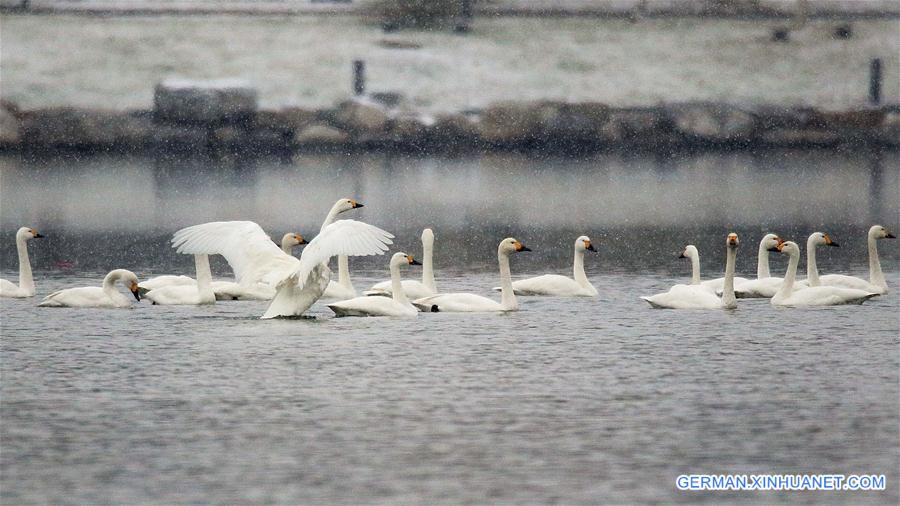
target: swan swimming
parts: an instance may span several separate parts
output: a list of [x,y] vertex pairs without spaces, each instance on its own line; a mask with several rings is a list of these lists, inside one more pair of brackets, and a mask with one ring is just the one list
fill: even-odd
[[[737,307],[734,289],[735,279],[734,275],[736,254],[739,243],[738,234],[730,233],[726,240],[726,264],[722,298],[720,298],[710,289],[697,284],[688,285],[680,284],[674,286],[667,292],[651,296],[640,297],[649,303],[652,307],[662,309],[733,309]],[[697,274],[694,279],[700,278]]]
[[759,244],[758,252],[757,279],[749,280],[743,283],[735,283],[735,293],[737,298],[771,298],[776,293],[783,283],[783,277],[772,277],[770,273],[769,264],[769,253],[783,240],[775,234],[769,233],[762,238]]
[[857,289],[878,294],[888,294],[888,287],[881,267],[877,249],[877,241],[881,239],[893,239],[897,237],[881,225],[874,225],[868,230],[867,241],[869,261],[869,280],[852,276],[833,274],[818,276],[819,283],[823,286],[832,286]]
[[820,286],[816,257],[816,250],[817,246],[822,245],[833,247],[839,247],[838,243],[832,240],[830,236],[826,233],[818,232],[814,232],[807,238],[807,279],[804,281],[795,281],[795,288],[798,288],[798,283],[804,283],[801,287]]
[[63,289],[52,293],[43,299],[38,307],[63,307],[128,308],[132,307],[131,301],[115,289],[115,282],[120,281],[127,287],[137,301],[141,300],[138,284],[138,278],[133,272],[123,269],[117,269],[108,273],[103,280],[102,287],[84,287]]
[[211,272],[208,255],[204,254],[194,254],[197,280],[194,285],[171,285],[148,291],[143,297],[150,300],[156,305],[202,305],[215,304],[216,297],[211,285]]
[[[687,258],[691,261],[692,269],[692,276],[691,285],[700,286],[709,291],[723,293],[725,279],[724,277],[701,281],[700,274],[700,257],[698,249],[693,245],[687,245],[679,258]],[[735,277],[734,282],[735,286],[740,285],[749,281],[748,279],[741,277]]]
[[870,298],[877,296],[878,294],[856,289],[828,286],[812,286],[804,288],[795,288],[794,284],[801,251],[795,242],[787,241],[776,246],[775,251],[789,255],[789,263],[783,285],[771,300],[771,304],[778,306],[824,306],[850,304],[861,304]]
[[[548,274],[522,280],[514,281],[512,285],[515,294],[527,296],[532,295],[561,296],[572,297],[576,296],[585,297],[596,297],[599,293],[587,278],[584,269],[584,259],[585,251],[597,252],[589,237],[584,235],[577,238],[574,244],[574,254],[573,279],[562,275]],[[500,291],[501,287],[495,287],[494,291]]]
[[418,315],[418,309],[411,304],[404,290],[401,280],[400,267],[404,265],[422,265],[411,256],[399,251],[391,257],[390,268],[392,288],[391,297],[375,296],[364,296],[329,304],[327,305],[338,317],[351,316],[380,316],[413,317]]
[[326,263],[333,255],[358,256],[384,254],[394,236],[377,227],[353,220],[333,220],[342,208],[351,209],[359,206],[349,199],[342,199],[329,213],[319,235],[308,244],[299,259],[285,253],[273,243],[257,224],[252,222],[213,222],[185,228],[174,233],[173,244],[179,253],[200,254],[220,254],[225,257],[240,283],[250,280],[275,286],[276,293],[262,319],[299,316],[321,297],[327,286],[331,273]]
[[35,287],[27,247],[27,241],[45,237],[34,229],[29,227],[20,227],[16,234],[16,244],[18,256],[19,268],[19,286],[5,279],[0,279],[0,297],[5,297],[20,298],[31,297],[35,295]]
[[422,311],[427,312],[441,311],[446,312],[481,312],[514,311],[518,310],[518,306],[512,286],[509,262],[510,255],[514,253],[532,251],[515,238],[505,238],[498,246],[498,259],[502,288],[501,303],[479,295],[464,293],[439,294],[415,300],[414,305]]
[[[231,281],[212,281],[211,285],[217,301],[227,300],[231,301],[238,300],[271,300],[275,294],[275,288],[265,283],[259,282],[255,282],[239,283]],[[281,244],[281,248],[284,253],[293,256],[293,250],[295,246],[308,244],[299,233],[287,233],[282,237]]]
[[[433,257],[434,235],[432,229],[427,228],[422,231],[421,238],[423,248],[422,267],[422,281],[412,280],[402,280],[403,290],[407,297],[413,300],[437,294],[433,270]],[[366,291],[364,295],[371,296],[381,296],[390,297],[392,294],[392,280],[374,284],[370,290]]]

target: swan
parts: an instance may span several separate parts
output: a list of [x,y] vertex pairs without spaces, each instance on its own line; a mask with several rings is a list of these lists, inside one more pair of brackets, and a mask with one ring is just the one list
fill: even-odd
[[882,271],[878,255],[876,242],[881,239],[893,239],[897,237],[881,225],[874,225],[869,230],[867,237],[869,261],[869,280],[851,276],[833,274],[818,276],[819,283],[823,286],[832,286],[857,289],[879,294],[886,294],[888,289],[884,275]]
[[[262,319],[299,316],[321,297],[329,281],[331,272],[326,263],[332,257],[337,255],[356,256],[383,254],[394,236],[369,224],[352,220],[333,220],[340,211],[336,212],[337,204],[329,214],[319,235],[308,244],[299,259],[285,253],[271,242],[261,228],[254,222],[213,222],[185,228],[176,232],[171,241],[179,253],[198,254],[222,254],[234,271],[239,282],[261,282],[276,287],[276,293]],[[354,201],[343,199],[348,204],[347,209],[360,206],[350,206]]]
[[196,280],[188,276],[182,275],[160,275],[141,282],[139,286],[142,296],[152,290],[154,290],[169,286],[192,286],[196,285]]
[[[338,281],[330,280],[321,298],[325,299],[344,300],[356,297],[357,293],[350,279],[349,270],[349,258],[345,255],[338,255]],[[337,215],[348,210],[364,207],[364,205],[353,199],[339,199],[333,206],[323,223],[322,228],[333,222]]]
[[860,304],[879,294],[856,289],[828,286],[812,286],[804,288],[794,288],[796,274],[800,256],[800,248],[795,242],[787,241],[776,246],[775,250],[785,254],[789,255],[789,263],[782,287],[771,299],[771,304],[777,306],[824,306],[848,304]]
[[415,300],[413,304],[422,311],[429,312],[443,311],[450,312],[481,312],[514,311],[518,310],[518,306],[512,286],[509,263],[509,256],[514,253],[532,251],[521,242],[513,238],[506,238],[498,245],[498,259],[502,289],[501,302],[497,302],[491,299],[474,294],[464,293],[439,294]]
[[107,308],[131,308],[130,300],[116,290],[115,283],[119,281],[130,290],[136,300],[141,300],[138,284],[138,279],[133,272],[123,269],[117,269],[110,272],[104,277],[102,287],[84,287],[64,289],[52,293],[43,299],[39,307],[86,307]]
[[[423,247],[422,276],[422,281],[412,280],[403,280],[401,284],[405,293],[408,298],[417,299],[437,294],[438,293],[435,285],[433,269],[433,257],[434,235],[432,229],[426,227],[421,234],[421,239]],[[392,294],[392,280],[378,283],[373,285],[371,289],[365,292],[365,295],[372,296],[381,296],[390,297]]]
[[726,240],[726,264],[722,298],[718,297],[714,291],[697,284],[686,285],[682,284],[675,285],[667,292],[651,296],[640,297],[655,308],[668,309],[733,309],[737,307],[734,289],[734,276],[736,252],[740,242],[736,233],[730,233]]
[[783,240],[775,234],[769,233],[764,236],[759,243],[757,273],[757,279],[747,281],[743,283],[735,283],[735,293],[737,298],[771,298],[776,293],[783,283],[783,277],[771,277],[769,267],[769,253],[774,248]]
[[[587,278],[584,269],[584,259],[585,251],[597,251],[588,236],[579,236],[574,243],[574,257],[573,278],[560,275],[549,274],[516,281],[511,284],[516,295],[526,295],[573,296],[596,297],[599,293]],[[495,287],[494,291],[500,291],[501,287]]]
[[35,295],[35,289],[27,246],[27,241],[32,239],[45,237],[34,229],[29,227],[20,227],[16,234],[16,244],[18,256],[19,268],[19,286],[5,279],[0,279],[0,297],[9,297],[20,298],[31,297]]
[[[215,295],[216,300],[271,300],[276,293],[275,288],[267,284],[259,282],[250,282],[243,284],[231,281],[212,281],[211,286]],[[293,250],[295,246],[307,244],[304,238],[299,233],[287,233],[282,237],[281,244],[281,248],[284,253],[293,256]]]
[[[814,232],[807,238],[807,278],[804,283],[803,287],[820,286],[816,257],[816,246],[823,245],[834,247],[839,247],[838,243],[832,240],[830,236],[826,233],[818,232]],[[800,282],[795,281],[795,289]]]
[[417,316],[419,310],[409,302],[401,282],[400,267],[404,265],[423,265],[410,256],[398,251],[393,255],[390,262],[390,268],[392,288],[391,298],[379,296],[374,297],[368,296],[358,297],[343,301],[328,304],[329,308],[339,317],[346,316],[387,316],[404,317]]
[[200,305],[215,304],[216,297],[211,285],[211,272],[208,255],[204,254],[194,254],[197,280],[194,285],[170,285],[147,292],[144,297],[151,300],[153,304],[162,305]]

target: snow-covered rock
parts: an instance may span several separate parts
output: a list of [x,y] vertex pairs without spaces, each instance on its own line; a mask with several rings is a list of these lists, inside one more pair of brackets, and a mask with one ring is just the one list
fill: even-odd
[[330,145],[347,143],[350,139],[349,134],[334,127],[322,124],[313,124],[308,126],[294,136],[294,143],[301,145]]
[[676,105],[671,108],[670,113],[676,129],[685,136],[712,142],[741,141],[749,141],[754,134],[756,121],[754,115],[737,107],[726,104],[700,102],[702,103],[689,103]]
[[231,79],[211,80],[166,79],[156,86],[154,96],[154,114],[158,122],[197,124],[209,124],[249,120],[255,117],[257,109],[257,91],[244,81]]

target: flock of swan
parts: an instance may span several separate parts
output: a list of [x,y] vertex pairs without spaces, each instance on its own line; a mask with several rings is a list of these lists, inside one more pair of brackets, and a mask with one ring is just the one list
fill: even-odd
[[[116,269],[107,274],[100,287],[69,288],[50,293],[38,305],[44,307],[129,308],[133,303],[115,287],[118,282],[125,286],[136,300],[147,299],[158,305],[196,305],[215,304],[217,300],[271,300],[262,318],[299,317],[320,299],[335,301],[326,305],[338,316],[415,316],[422,312],[502,312],[518,310],[517,296],[596,297],[598,292],[585,275],[584,258],[586,251],[597,251],[588,236],[579,236],[574,243],[573,277],[549,274],[512,282],[509,257],[530,250],[516,238],[505,238],[498,247],[500,301],[472,293],[440,293],[435,283],[433,264],[434,233],[428,228],[422,232],[423,263],[403,252],[395,252],[389,260],[390,280],[376,284],[359,297],[349,278],[349,256],[383,255],[392,243],[393,235],[373,225],[349,219],[337,219],[340,214],[363,206],[353,199],[339,199],[329,211],[318,235],[308,243],[299,233],[284,234],[279,248],[254,221],[213,222],[183,228],[174,233],[171,243],[178,253],[194,255],[197,278],[181,275],[158,276],[142,282],[130,270]],[[675,285],[663,293],[641,298],[655,308],[682,309],[731,309],[737,307],[737,298],[769,298],[775,306],[812,306],[859,304],[888,290],[878,257],[877,240],[896,237],[879,224],[868,231],[869,280],[843,275],[819,275],[814,254],[818,246],[838,246],[826,233],[814,232],[807,240],[807,279],[796,279],[801,250],[798,244],[769,233],[759,242],[757,279],[735,277],[735,260],[740,241],[736,233],[727,234],[725,277],[701,281],[699,249],[688,244],[681,256],[692,261],[691,283]],[[15,235],[19,261],[19,285],[0,278],[0,297],[34,297],[35,288],[26,242],[43,236],[31,227],[21,227]],[[235,273],[235,281],[212,281],[209,255],[222,255]],[[784,278],[770,275],[769,252],[777,252],[790,257]],[[422,265],[422,281],[401,279],[401,268],[411,265]],[[338,281],[332,281],[328,262],[338,256]],[[294,247],[306,244],[299,258],[293,255]]]

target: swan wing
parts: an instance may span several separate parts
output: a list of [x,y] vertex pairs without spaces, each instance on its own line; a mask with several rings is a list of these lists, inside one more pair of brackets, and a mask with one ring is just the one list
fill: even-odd
[[392,244],[393,235],[375,226],[353,220],[339,220],[323,228],[320,234],[310,242],[308,246],[302,252],[299,263],[291,274],[295,281],[303,284],[308,277],[319,264],[326,263],[334,256],[342,255],[349,256],[357,256],[380,255],[388,250],[388,245]]
[[882,292],[881,288],[862,278],[851,276],[835,274],[826,275],[820,276],[820,283],[824,286],[830,286],[861,290],[872,292]]
[[691,285],[679,284],[673,286],[668,292],[641,298],[649,303],[653,308],[680,309],[710,309],[722,307],[722,300],[707,288],[699,285]]
[[427,312],[484,312],[507,311],[500,303],[493,300],[479,295],[467,293],[451,293],[449,294],[439,294],[415,300],[413,303],[420,311]]
[[233,269],[236,279],[241,283],[254,283],[269,279],[281,279],[291,274],[298,264],[297,258],[283,252],[256,223],[249,221],[232,221],[228,222],[212,222],[184,228],[176,232],[173,236],[172,243],[179,254],[221,254]]

